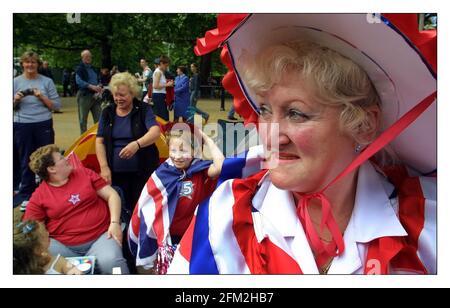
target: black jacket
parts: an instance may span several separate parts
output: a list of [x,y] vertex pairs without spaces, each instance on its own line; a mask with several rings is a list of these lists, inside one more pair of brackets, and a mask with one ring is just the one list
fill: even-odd
[[[136,152],[139,162],[139,170],[137,175],[140,176],[149,177],[154,170],[159,166],[159,153],[155,144],[151,145],[140,149]],[[134,140],[137,140],[148,132],[148,130],[145,125],[145,116],[150,107],[135,98],[133,101],[133,107],[130,113],[131,121],[131,129]],[[114,123],[116,104],[111,102],[102,112],[102,118],[105,124],[103,134],[106,151],[107,160],[110,167],[112,167],[113,144],[112,135],[112,131]]]

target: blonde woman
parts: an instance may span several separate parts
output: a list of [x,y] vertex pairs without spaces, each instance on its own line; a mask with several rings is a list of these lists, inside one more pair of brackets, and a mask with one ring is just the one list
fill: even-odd
[[160,129],[150,107],[137,99],[140,89],[135,77],[128,73],[118,73],[113,76],[109,85],[114,99],[114,104],[110,104],[102,111],[96,141],[96,151],[101,170],[101,175],[108,183],[121,188],[125,196],[126,203],[125,207],[131,214],[142,189],[148,178],[157,167],[159,163],[159,154],[155,142],[159,136]]
[[[366,14],[253,14],[240,21],[234,29],[227,24],[230,35],[219,31],[213,32],[224,36],[237,82],[231,92],[238,96],[241,88],[245,97],[235,105],[249,120],[251,108],[258,112],[259,127],[269,127],[271,135],[260,132],[265,145],[267,162],[259,172],[239,171],[245,178],[226,181],[218,187],[209,200],[199,205],[195,226],[185,234],[190,234],[192,242],[186,237],[181,240],[179,260],[190,258],[189,273],[258,274],[363,274],[436,274],[436,178],[417,175],[419,171],[426,174],[436,169],[436,111],[435,107],[436,75],[420,53],[388,19],[378,23],[369,23]],[[396,154],[390,160],[377,157],[367,160],[396,137],[397,142],[391,145]],[[168,272],[183,272],[183,263],[174,260]],[[395,56],[379,46],[379,39],[396,51]],[[240,167],[225,160],[222,171]],[[247,160],[259,157],[250,149]],[[400,136],[400,128],[410,125]],[[210,45],[218,46],[217,37]],[[228,78],[228,86],[234,81]]]

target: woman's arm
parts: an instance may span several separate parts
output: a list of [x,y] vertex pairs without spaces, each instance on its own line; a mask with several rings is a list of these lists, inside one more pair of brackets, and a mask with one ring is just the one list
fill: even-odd
[[33,89],[34,95],[35,96],[50,110],[56,110],[60,109],[61,105],[60,99],[53,81],[49,80],[48,83],[45,83],[44,86],[47,92],[47,96],[43,95],[43,94],[39,89],[35,88]]
[[141,148],[147,147],[156,142],[157,138],[159,138],[160,133],[160,129],[158,125],[153,125],[155,126],[150,127],[146,134],[138,139],[131,142],[119,152],[119,157],[123,159],[128,159],[134,156],[137,151]]
[[112,178],[111,171],[108,164],[106,154],[106,149],[104,143],[104,138],[102,137],[97,137],[96,140],[96,151],[97,159],[99,163],[101,171],[100,175],[101,175],[104,180],[109,184],[113,183],[112,182]]
[[160,129],[158,125],[155,125],[151,127],[150,128],[145,135],[140,138],[139,138],[136,140],[139,144],[141,148],[149,146],[154,143],[156,142],[160,135]]
[[122,232],[120,219],[121,209],[121,200],[118,194],[110,185],[107,185],[97,191],[97,195],[104,199],[108,204],[109,209],[110,213],[110,225],[108,229],[108,239],[112,237],[116,240],[119,245],[122,246]]

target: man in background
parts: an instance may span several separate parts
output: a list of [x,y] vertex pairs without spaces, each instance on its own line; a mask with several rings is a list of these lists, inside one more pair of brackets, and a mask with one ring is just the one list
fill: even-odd
[[76,70],[76,83],[79,89],[77,95],[78,111],[80,127],[80,134],[83,134],[87,129],[87,122],[89,111],[92,113],[94,123],[97,123],[99,119],[101,111],[101,107],[100,102],[94,98],[94,94],[102,92],[102,87],[98,83],[98,76],[91,64],[92,60],[92,56],[90,51],[86,49],[81,52],[81,61]]

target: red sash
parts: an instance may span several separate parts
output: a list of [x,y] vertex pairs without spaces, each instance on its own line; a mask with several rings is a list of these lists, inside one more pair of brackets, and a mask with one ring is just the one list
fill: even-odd
[[293,258],[280,248],[271,242],[269,238],[265,238],[258,244],[253,224],[251,203],[254,194],[257,190],[258,183],[267,171],[263,170],[248,178],[244,179],[235,179],[232,184],[235,201],[233,208],[233,223],[232,227],[242,253],[246,261],[246,263],[252,274],[302,274],[300,267]]
[[[364,270],[364,274],[388,274],[391,269],[403,270],[426,274],[427,270],[417,255],[418,239],[424,224],[424,198],[418,177],[409,177],[404,167],[394,167],[385,171],[397,189],[399,201],[399,220],[408,233],[408,237],[384,237],[376,239],[369,243],[368,252]],[[235,202],[233,209],[233,223],[232,227],[242,254],[251,273],[256,274],[302,274],[302,270],[295,260],[286,252],[266,238],[258,244],[253,224],[251,203],[259,182],[267,171],[264,170],[246,179],[234,179],[233,184],[233,191]]]
[[411,271],[427,275],[427,271],[417,254],[418,242],[420,234],[424,226],[425,216],[425,200],[418,177],[410,177],[404,167],[400,166],[395,166],[384,169],[388,177],[396,188],[398,196],[399,206],[399,219],[402,225],[408,233],[408,237],[385,237],[374,240],[370,243],[364,271],[365,274],[389,274],[389,266],[393,269]]

